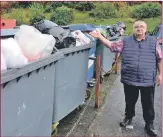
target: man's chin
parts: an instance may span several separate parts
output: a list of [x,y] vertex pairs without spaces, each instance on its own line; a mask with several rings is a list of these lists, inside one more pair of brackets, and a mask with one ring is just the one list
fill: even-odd
[[135,35],[145,35],[142,33],[138,33]]

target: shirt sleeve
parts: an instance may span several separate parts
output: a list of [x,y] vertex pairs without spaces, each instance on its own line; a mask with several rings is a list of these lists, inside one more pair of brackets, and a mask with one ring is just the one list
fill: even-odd
[[160,62],[163,57],[160,45],[159,46],[159,42],[157,42],[156,49],[156,53],[157,61]]
[[111,50],[111,52],[119,53],[123,50],[124,44],[123,45],[123,40],[122,39],[114,42],[112,42],[110,50]]

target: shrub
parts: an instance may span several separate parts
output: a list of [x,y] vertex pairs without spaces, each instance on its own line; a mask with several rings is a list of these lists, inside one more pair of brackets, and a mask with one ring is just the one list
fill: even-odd
[[132,13],[132,17],[135,18],[147,18],[161,16],[161,5],[159,3],[155,3],[149,2],[148,3],[144,3],[138,6],[136,6]]
[[15,19],[16,21],[16,23],[18,26],[24,24],[28,24],[29,19],[28,16],[29,16],[27,12],[24,11],[24,9],[12,9],[12,10],[9,16],[10,19]]
[[38,22],[45,19],[46,18],[42,15],[38,16],[33,16],[32,19],[31,17],[29,21],[30,25],[34,25],[34,23]]
[[109,17],[116,17],[116,9],[113,4],[112,4],[108,2],[106,3],[107,2],[103,3],[102,3],[97,6],[95,6],[97,7],[88,14],[92,17],[102,18],[105,19]]
[[68,8],[64,6],[56,8],[53,14],[52,15],[50,20],[54,22],[59,25],[66,25],[70,23],[74,20],[74,13],[73,9]]
[[14,8],[28,8],[32,2],[30,1],[18,1],[20,2],[16,1],[12,6]]
[[54,10],[52,6],[53,5],[46,5],[45,8],[44,13],[47,13],[55,11]]
[[76,9],[80,11],[90,11],[95,8],[95,6],[93,2],[80,2],[76,3],[77,4],[73,7]]
[[133,10],[131,6],[125,6],[123,7],[119,7],[119,9],[116,13],[116,17],[121,17],[119,18],[127,17],[131,17],[132,16],[132,12]]
[[29,7],[29,10],[32,14],[32,16],[38,16],[36,15],[40,16],[38,15],[43,14],[44,10],[44,8],[43,4],[37,2],[33,2]]
[[115,1],[117,2],[112,2],[112,3],[116,8],[118,10],[123,7],[123,8],[128,6],[127,2],[121,1]]

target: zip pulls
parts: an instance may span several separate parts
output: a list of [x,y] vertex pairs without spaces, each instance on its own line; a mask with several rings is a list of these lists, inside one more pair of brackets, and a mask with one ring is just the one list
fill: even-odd
[[141,43],[142,42],[138,41],[139,48],[141,48]]

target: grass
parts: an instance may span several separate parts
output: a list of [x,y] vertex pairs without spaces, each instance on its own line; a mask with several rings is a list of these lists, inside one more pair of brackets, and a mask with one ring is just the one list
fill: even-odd
[[[75,24],[79,23],[84,24],[104,25],[109,25],[114,24],[118,21],[121,21],[125,23],[127,27],[126,30],[126,34],[132,34],[132,24],[135,19],[129,18],[130,17],[117,18],[113,18],[103,19],[93,18],[89,17],[89,16],[88,12],[83,12],[75,11],[75,17],[71,24]],[[33,14],[33,11],[29,11],[29,9],[25,9],[19,8],[21,9],[12,9],[11,12],[3,14],[2,13],[2,18],[8,18],[12,19],[14,18],[20,22],[22,22],[22,19],[25,21],[23,21],[25,24],[29,24],[29,21]],[[155,27],[156,25],[161,23],[161,17],[158,17],[154,18],[148,18],[144,20],[147,22],[148,27],[148,31],[152,31]],[[51,13],[44,13],[44,15],[46,19],[50,19]],[[39,13],[39,10],[38,11]]]
[[[84,23],[98,25],[109,25],[114,24],[119,21],[121,21],[125,23],[127,27],[126,29],[126,33],[128,34],[132,34],[132,25],[135,20],[136,19],[130,18],[114,18],[104,19],[90,18],[88,15],[88,13],[78,13],[80,12],[76,13],[75,18],[75,19],[72,23],[76,24],[77,23]],[[150,18],[144,19],[147,23],[148,27],[148,31],[152,31],[155,27],[156,25],[161,23],[161,17],[157,17],[155,18]]]

